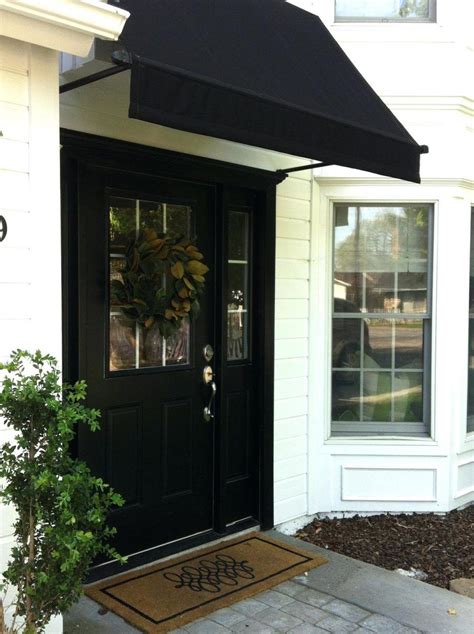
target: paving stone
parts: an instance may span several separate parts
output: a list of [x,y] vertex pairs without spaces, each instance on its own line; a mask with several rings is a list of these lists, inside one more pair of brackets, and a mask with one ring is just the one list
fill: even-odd
[[274,590],[270,590],[258,595],[258,600],[263,602],[270,606],[275,608],[279,608],[285,605],[292,603],[294,599],[286,594]]
[[256,615],[256,620],[279,631],[286,632],[290,629],[302,623],[301,619],[284,612],[275,608],[270,608],[262,612],[261,612]]
[[282,607],[281,610],[304,621],[313,624],[328,616],[327,614],[318,608],[308,604],[295,600],[294,603]]
[[231,632],[247,632],[253,634],[273,634],[277,631],[269,626],[259,622],[252,618],[245,618],[244,620],[237,623],[231,626]]
[[230,608],[224,608],[210,614],[208,618],[226,627],[230,627],[232,625],[245,619],[245,615]]
[[458,578],[450,581],[449,588],[452,591],[457,593],[468,597],[474,599],[474,578]]
[[275,590],[282,593],[289,595],[287,596],[295,597],[305,590],[301,585],[296,583],[293,581],[288,581],[282,583],[275,587]]
[[321,607],[329,602],[334,600],[334,597],[312,589],[302,587],[301,591],[297,594],[296,599],[303,602],[317,607]]
[[374,614],[359,622],[360,626],[378,634],[416,634],[419,630],[409,628],[390,618],[378,614]]
[[322,629],[309,623],[303,623],[288,631],[294,634],[327,634],[327,630]]
[[137,632],[136,628],[128,624],[122,619],[109,610],[106,614],[100,614],[101,607],[96,603],[84,595],[76,604],[72,606],[64,616],[63,633],[66,634],[133,634]]
[[193,634],[219,634],[228,633],[229,629],[217,623],[206,618],[207,619],[200,619],[190,624],[185,626],[185,630]]
[[346,633],[353,632],[357,629],[359,629],[357,625],[352,622],[346,621],[346,620],[336,616],[331,616],[318,622],[318,627],[336,634],[341,634]]
[[252,617],[262,611],[268,609],[268,605],[259,601],[252,599],[247,599],[233,605],[233,609],[238,611],[244,614],[244,615]]
[[336,599],[324,605],[324,610],[341,617],[349,621],[356,623],[369,616],[371,613],[350,603],[337,599]]

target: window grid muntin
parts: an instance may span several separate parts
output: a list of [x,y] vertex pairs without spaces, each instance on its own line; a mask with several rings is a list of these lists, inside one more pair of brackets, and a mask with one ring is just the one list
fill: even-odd
[[[376,202],[349,202],[345,203],[335,203],[333,207],[332,236],[332,274],[331,278],[332,290],[331,345],[331,360],[333,347],[333,330],[334,319],[356,318],[361,320],[361,350],[365,350],[363,346],[365,337],[364,320],[369,318],[395,320],[399,319],[414,320],[423,320],[423,369],[413,369],[412,373],[423,373],[422,390],[423,422],[378,421],[374,422],[364,421],[361,415],[363,404],[362,382],[363,372],[364,354],[360,354],[360,365],[358,369],[335,368],[331,362],[331,378],[334,372],[360,372],[360,388],[359,421],[342,422],[333,420],[333,389],[331,380],[331,397],[330,401],[331,421],[331,436],[408,436],[425,437],[430,434],[431,404],[430,394],[431,388],[431,341],[433,254],[434,210],[432,204],[423,202],[394,202],[390,203]],[[405,209],[425,207],[428,213],[427,256],[426,260],[427,272],[426,311],[422,313],[356,312],[341,312],[337,313],[334,309],[334,290],[336,246],[335,220],[338,209],[348,209],[352,207],[358,208],[358,222],[360,222],[360,208],[401,208]],[[394,368],[392,363],[391,373],[402,372],[410,372],[405,368]],[[389,430],[382,430],[381,425],[391,425]],[[393,411],[394,401],[392,397],[391,402],[391,411]],[[394,333],[396,324],[392,324],[392,333]],[[369,371],[378,371],[372,367]],[[379,372],[388,372],[385,368]]]

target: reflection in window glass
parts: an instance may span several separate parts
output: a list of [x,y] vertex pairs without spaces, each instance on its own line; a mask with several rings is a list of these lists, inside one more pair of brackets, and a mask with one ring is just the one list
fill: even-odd
[[432,21],[435,17],[435,0],[336,0],[335,5],[335,11],[336,21],[346,20],[371,21]]
[[333,379],[333,433],[403,433],[403,425],[411,424],[410,433],[424,433],[428,414],[424,397],[429,370],[427,363],[430,321],[429,257],[432,208],[427,205],[386,206],[337,205],[335,209],[334,244],[334,311],[332,337]]
[[[189,363],[190,325],[185,319],[179,332],[165,340],[161,335],[156,323],[147,328],[135,321],[125,316],[123,310],[127,308],[111,297],[109,323],[109,371],[131,370]],[[144,229],[152,229],[159,235],[165,235],[191,237],[191,207],[153,201],[112,196],[109,200],[109,274],[110,282],[120,278],[125,262],[126,251],[131,242],[137,239]],[[168,280],[163,275],[162,288],[167,289]]]
[[228,219],[228,253],[227,276],[227,360],[239,360],[248,358],[249,308],[249,213],[238,211],[230,211]]
[[474,207],[471,210],[471,230],[470,253],[470,277],[469,300],[469,323],[468,356],[468,396],[467,419],[467,433],[474,432]]

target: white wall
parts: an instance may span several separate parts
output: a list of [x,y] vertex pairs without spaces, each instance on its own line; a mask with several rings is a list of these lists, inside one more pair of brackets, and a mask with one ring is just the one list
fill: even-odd
[[[468,44],[466,26],[474,3],[438,1],[438,20],[436,24],[335,24],[332,0],[300,0],[299,4],[318,12],[353,62],[418,142],[430,146],[430,154],[422,157],[422,185],[414,185],[342,168],[326,168],[315,172],[316,177],[312,221],[311,264],[310,376],[308,512],[446,511],[474,500],[474,434],[466,435],[470,209],[474,199],[474,122],[473,43]],[[330,382],[332,262],[332,205],[338,201],[399,202],[421,201],[434,203],[435,217],[433,289],[432,406],[432,437],[425,439],[370,439],[330,438]]]
[[[0,360],[5,361],[14,348],[39,349],[61,358],[61,295],[60,242],[58,92],[58,73],[57,54],[52,51],[6,38],[0,37],[0,184],[0,215],[4,216],[8,224],[7,237],[0,245]],[[12,543],[12,508],[0,507],[0,571],[4,568]],[[0,422],[0,444],[11,438],[11,432]],[[62,632],[61,618],[50,624],[49,632]]]

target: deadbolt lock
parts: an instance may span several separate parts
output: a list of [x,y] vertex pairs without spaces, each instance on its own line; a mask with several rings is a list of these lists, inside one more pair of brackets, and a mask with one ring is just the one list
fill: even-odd
[[203,381],[206,385],[210,383],[213,379],[214,375],[213,370],[211,366],[205,366],[203,370]]

